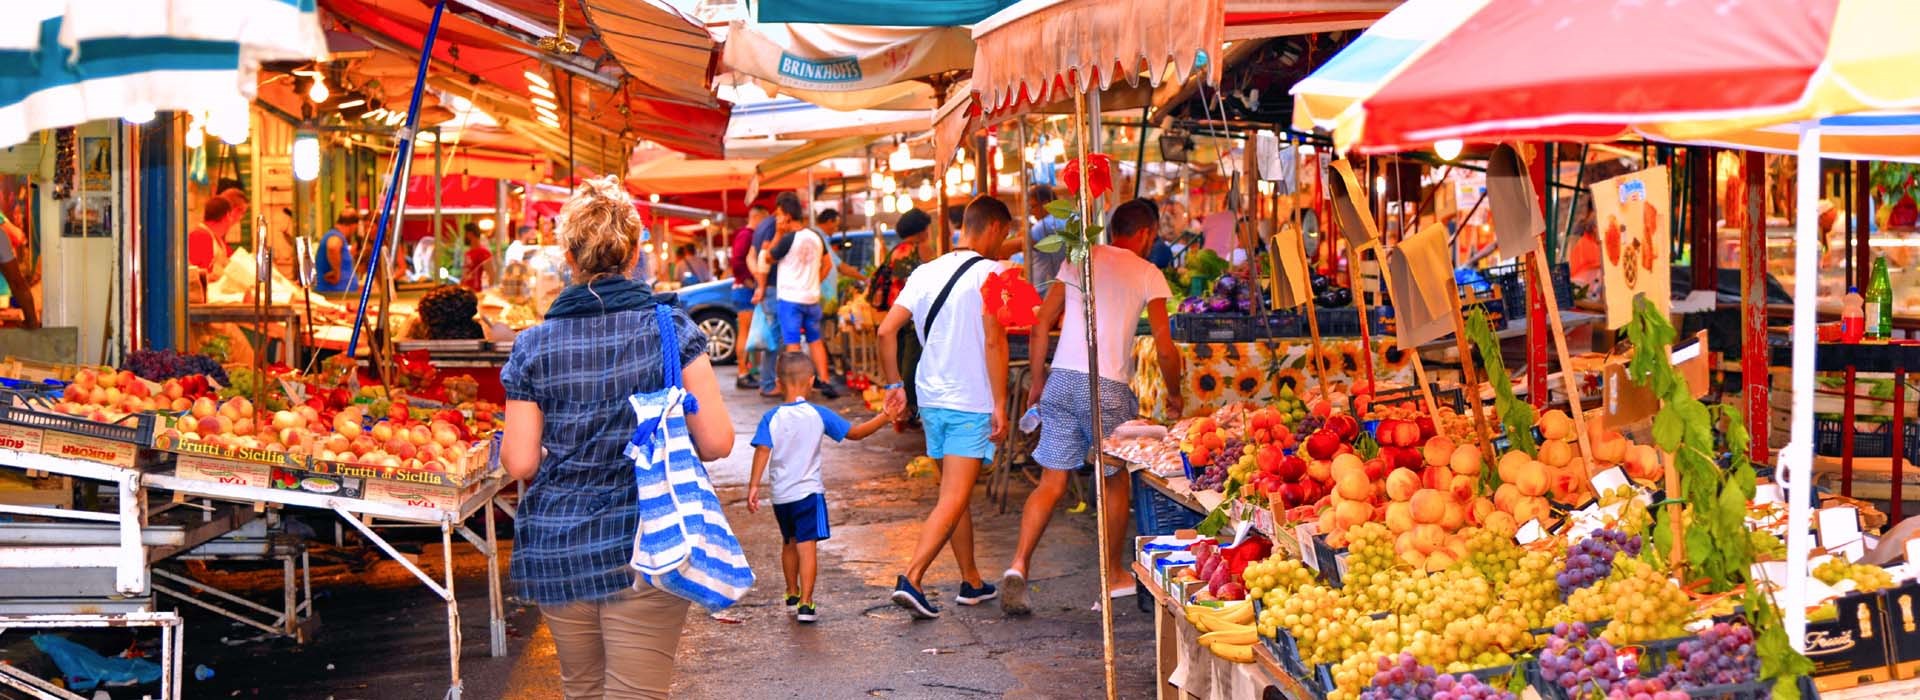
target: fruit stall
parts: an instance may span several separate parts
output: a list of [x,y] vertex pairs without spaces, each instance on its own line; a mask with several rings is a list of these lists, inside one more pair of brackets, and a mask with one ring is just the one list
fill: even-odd
[[[1162,697],[1253,697],[1268,686],[1296,698],[1512,697],[1529,689],[1546,697],[1760,697],[1778,682],[1838,698],[1854,687],[1915,675],[1896,631],[1912,617],[1902,601],[1920,590],[1903,565],[1887,569],[1847,555],[1849,549],[1873,549],[1872,509],[1837,495],[1822,501],[1820,538],[1828,553],[1816,557],[1806,657],[1791,652],[1772,597],[1762,592],[1784,572],[1784,495],[1741,456],[1738,430],[1728,429],[1727,457],[1668,459],[1714,440],[1676,418],[1697,410],[1737,427],[1737,410],[1701,403],[1679,387],[1644,431],[1607,428],[1598,410],[1586,422],[1594,463],[1578,456],[1573,418],[1557,409],[1535,415],[1525,403],[1495,402],[1507,428],[1494,452],[1482,451],[1469,419],[1433,421],[1415,399],[1322,393],[1310,387],[1292,403],[1237,403],[1164,427],[1127,425],[1105,444],[1105,452],[1132,465],[1137,483],[1135,574],[1155,614]],[[1686,383],[1663,362],[1635,379],[1649,384]],[[1639,317],[1652,340],[1672,335],[1658,314]],[[1708,482],[1698,493],[1677,479]]]
[[[491,574],[501,572],[494,507],[512,513],[498,456],[499,405],[476,399],[452,405],[409,395],[401,388],[356,385],[357,374],[342,360],[313,375],[216,364],[204,357],[144,350],[131,355],[125,368],[49,367],[40,370],[65,379],[6,380],[0,428],[0,470],[24,479],[36,493],[40,482],[57,480],[70,496],[73,480],[111,490],[111,511],[78,510],[19,502],[13,490],[0,490],[0,511],[15,517],[0,526],[14,541],[32,544],[0,551],[0,596],[12,610],[46,591],[32,571],[58,573],[75,581],[70,599],[40,600],[34,610],[150,607],[161,595],[215,612],[268,633],[303,640],[318,630],[306,577],[305,545],[285,533],[284,509],[328,510],[447,602],[452,678],[459,679],[458,613],[452,575],[451,546],[456,535],[481,550]],[[225,593],[210,583],[159,565],[174,560],[281,561],[285,571],[282,609],[272,609]],[[418,564],[387,541],[388,527],[437,526],[445,562]],[[504,600],[497,575],[488,579],[492,652],[505,653]],[[466,523],[477,516],[484,524],[479,533]]]

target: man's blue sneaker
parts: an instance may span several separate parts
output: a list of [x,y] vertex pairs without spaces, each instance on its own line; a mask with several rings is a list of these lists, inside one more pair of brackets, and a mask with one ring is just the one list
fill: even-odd
[[999,594],[996,588],[990,583],[983,582],[981,586],[977,588],[963,580],[955,600],[959,604],[969,606],[977,605],[983,602],[997,598]]
[[815,605],[811,603],[798,605],[796,615],[797,621],[801,623],[814,623],[817,619],[817,609]]
[[916,619],[937,619],[941,612],[916,588],[909,582],[905,576],[901,575],[897,579],[896,587],[890,597],[892,602],[905,609]]

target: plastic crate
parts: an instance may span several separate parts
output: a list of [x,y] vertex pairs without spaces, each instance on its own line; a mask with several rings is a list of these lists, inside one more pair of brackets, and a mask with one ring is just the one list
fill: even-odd
[[1134,522],[1137,534],[1144,536],[1170,535],[1179,530],[1192,528],[1200,523],[1203,516],[1148,485],[1136,474],[1132,481]]
[[[1531,281],[1522,264],[1516,262],[1489,267],[1482,273],[1487,282],[1487,287],[1498,287],[1504,301],[1507,318],[1522,319],[1527,317],[1527,286]],[[1564,262],[1552,266],[1552,279],[1558,305],[1563,310],[1573,308],[1573,291],[1570,278],[1570,266]]]
[[71,434],[133,444],[143,448],[152,447],[158,419],[156,415],[144,413],[129,416],[120,423],[101,423],[81,417],[33,409],[19,404],[30,404],[29,397],[0,389],[0,422],[19,426],[55,430]]
[[1270,638],[1263,637],[1262,641],[1286,672],[1298,678],[1309,678],[1309,671],[1299,653],[1297,642],[1284,627],[1276,627],[1274,637]]
[[[1891,457],[1890,424],[1883,423],[1866,430],[1857,429],[1854,434],[1853,457]],[[1818,456],[1841,456],[1843,452],[1843,429],[1841,420],[1815,418],[1815,451]],[[1909,421],[1907,437],[1907,451],[1911,453],[1914,448],[1912,444],[1920,425]]]
[[1021,361],[1030,359],[1030,338],[1028,334],[1024,333],[1010,333],[1006,335],[1008,350],[1009,361]]
[[1283,311],[1255,319],[1254,333],[1258,339],[1275,339],[1304,337],[1309,335],[1309,329],[1305,316],[1299,312]]
[[[1359,311],[1357,307],[1344,307],[1342,308],[1316,308],[1321,337],[1358,337],[1360,333]],[[1385,334],[1384,318],[1388,312],[1380,308],[1370,308],[1370,313],[1369,334],[1376,336]]]
[[1171,332],[1175,341],[1193,343],[1247,342],[1256,339],[1254,328],[1254,317],[1242,314],[1176,314],[1171,321]]

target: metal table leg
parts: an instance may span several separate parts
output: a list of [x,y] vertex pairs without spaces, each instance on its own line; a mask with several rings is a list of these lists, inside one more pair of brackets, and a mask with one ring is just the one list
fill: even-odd
[[451,546],[452,542],[453,524],[451,519],[442,522],[442,533],[445,592],[449,630],[450,666],[450,685],[446,696],[447,700],[461,700],[463,689],[460,670],[461,648],[461,636],[458,605],[453,592],[454,580],[454,570]]
[[1854,395],[1856,387],[1856,369],[1849,365],[1845,371],[1843,391],[1843,416],[1841,424],[1841,491],[1843,496],[1852,497],[1855,432],[1856,401]]
[[506,635],[506,623],[504,617],[504,605],[499,568],[498,546],[495,511],[490,504],[485,509],[485,524],[486,530],[490,624],[491,637],[490,641],[491,655],[496,658],[505,656],[507,652]]

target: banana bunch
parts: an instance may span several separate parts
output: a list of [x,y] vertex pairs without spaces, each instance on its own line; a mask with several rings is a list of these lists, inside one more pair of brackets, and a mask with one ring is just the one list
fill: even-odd
[[1217,608],[1201,605],[1189,605],[1185,607],[1186,618],[1202,633],[1198,641],[1217,656],[1228,661],[1238,663],[1251,663],[1253,659],[1252,645],[1259,642],[1255,627],[1255,614],[1251,601],[1243,600],[1227,603]]

